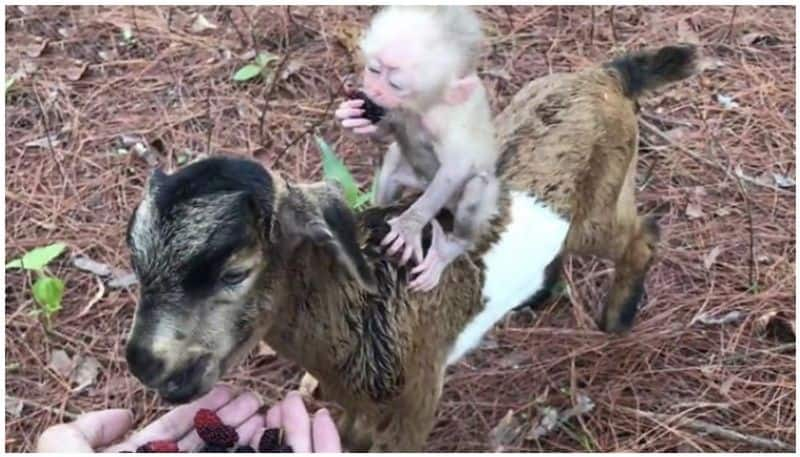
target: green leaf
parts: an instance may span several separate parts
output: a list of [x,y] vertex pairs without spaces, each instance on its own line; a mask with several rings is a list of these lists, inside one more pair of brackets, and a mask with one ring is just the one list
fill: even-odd
[[372,197],[372,193],[370,192],[366,192],[368,193],[362,193],[362,194],[358,196],[353,205],[354,210],[355,209],[359,209],[370,201]]
[[40,270],[61,254],[66,248],[66,244],[58,242],[45,247],[36,248],[27,253],[20,259],[16,259],[6,264],[6,269],[17,268],[22,268],[30,270]]
[[233,79],[237,81],[246,81],[251,79],[257,76],[261,73],[262,67],[258,65],[252,64],[248,64],[241,68],[234,74]]
[[345,198],[348,204],[353,208],[358,198],[359,192],[358,187],[351,174],[329,145],[319,136],[315,134],[315,139],[322,154],[323,173],[326,179],[338,181],[343,189]]
[[269,52],[265,52],[258,55],[255,60],[256,64],[263,68],[270,62],[273,61],[278,60],[278,56]]
[[34,297],[44,310],[45,314],[49,316],[61,309],[61,301],[65,287],[63,281],[57,278],[42,276],[36,280],[32,289]]
[[10,91],[14,84],[16,80],[14,77],[10,77],[6,79],[6,83],[5,88],[6,92]]
[[133,37],[133,32],[129,25],[128,27],[127,25],[123,27],[121,33],[124,41],[127,43],[131,42]]

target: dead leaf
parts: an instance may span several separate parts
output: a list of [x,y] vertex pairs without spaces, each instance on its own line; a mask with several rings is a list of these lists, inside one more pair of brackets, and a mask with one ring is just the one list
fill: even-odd
[[753,32],[743,35],[740,39],[740,44],[751,46],[758,45],[773,46],[780,43],[780,39],[762,32]]
[[81,79],[85,73],[88,68],[88,62],[81,62],[79,61],[75,63],[78,65],[67,70],[66,75],[67,79],[71,81],[77,81]]
[[711,268],[722,251],[722,249],[720,246],[716,246],[704,257],[704,266],[706,270],[710,270]]
[[723,217],[727,216],[731,214],[731,212],[729,209],[725,208],[718,208],[714,213],[716,216]]
[[490,431],[490,442],[493,449],[496,452],[502,451],[507,446],[513,443],[518,438],[521,433],[522,425],[518,419],[514,415],[513,410],[508,410],[508,411],[504,418]]
[[721,385],[719,390],[722,395],[727,397],[733,385],[736,380],[736,376],[730,376],[729,378],[724,381]]
[[790,177],[776,173],[772,173],[772,175],[776,185],[781,188],[790,188],[795,187],[795,180]]
[[282,71],[280,77],[284,80],[288,79],[292,75],[298,72],[303,66],[303,62],[297,59],[290,59],[287,63],[285,67]]
[[786,313],[778,311],[770,311],[759,318],[756,323],[760,334],[768,338],[784,343],[796,342],[795,324],[794,320],[789,318]]
[[34,11],[36,7],[34,6],[23,5],[21,6],[17,6],[18,10],[24,15],[29,15]]
[[38,43],[33,44],[25,48],[24,53],[28,56],[34,58],[39,57],[43,53],[49,42],[50,41],[46,39]]
[[60,145],[60,141],[58,139],[59,135],[58,133],[54,133],[44,137],[25,143],[25,148],[47,148],[52,144],[53,147],[56,147]]
[[688,136],[689,130],[688,128],[683,126],[679,126],[666,131],[663,133],[671,140],[677,143],[681,143]]
[[744,314],[739,311],[734,310],[727,313],[719,317],[710,316],[703,314],[695,318],[692,323],[697,322],[707,325],[721,325],[738,322],[740,320],[744,317]]
[[191,32],[199,34],[207,30],[213,29],[217,29],[217,26],[208,21],[202,14],[198,14],[195,18],[191,26]]
[[71,374],[73,367],[73,362],[64,350],[58,350],[52,351],[50,360],[49,365],[54,371],[66,379]]
[[313,395],[317,388],[319,383],[317,379],[310,374],[311,373],[306,372],[301,379],[298,390],[305,397],[309,398],[313,398]]
[[260,341],[258,345],[258,349],[257,354],[258,356],[267,357],[271,357],[277,355],[276,351],[263,341]]
[[685,213],[689,219],[697,219],[701,218],[705,216],[702,210],[702,207],[697,203],[692,202],[687,205]]
[[100,365],[96,358],[89,356],[80,356],[77,361],[77,365],[73,373],[72,380],[78,386],[72,391],[79,391],[93,384],[99,373]]
[[498,365],[504,368],[512,368],[517,369],[524,363],[530,361],[530,354],[526,352],[513,352],[503,357],[498,361]]
[[359,48],[359,43],[361,38],[362,28],[361,24],[351,23],[340,23],[334,28],[333,35],[339,42],[351,55],[356,54]]
[[238,56],[240,60],[247,61],[249,61],[255,58],[257,54],[255,49],[251,49],[243,53]]
[[734,100],[732,96],[721,94],[716,94],[716,98],[719,103],[723,106],[723,108],[727,110],[739,107],[740,105],[736,102]]
[[16,398],[12,398],[6,397],[6,404],[5,409],[6,413],[16,418],[20,417],[22,413],[24,407],[24,403]]
[[109,265],[95,261],[85,256],[78,256],[73,259],[73,266],[83,271],[86,271],[102,277],[108,276],[112,274],[112,270]]
[[697,34],[696,34],[688,20],[683,20],[678,23],[678,40],[681,42],[691,43],[695,44],[699,44],[700,40]]
[[558,424],[558,413],[556,409],[552,407],[547,406],[539,408],[539,420],[531,429],[525,437],[526,440],[537,440],[553,430]]
[[138,283],[138,280],[134,272],[115,272],[114,277],[106,284],[111,288],[126,288],[134,285]]

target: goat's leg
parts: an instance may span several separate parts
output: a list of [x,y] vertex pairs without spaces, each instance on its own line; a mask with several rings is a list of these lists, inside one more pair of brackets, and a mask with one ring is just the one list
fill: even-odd
[[370,427],[361,420],[359,415],[345,411],[337,422],[337,428],[340,434],[343,449],[350,452],[364,452],[370,449],[372,445],[372,435],[374,427]]
[[644,283],[646,275],[652,263],[659,237],[659,230],[657,222],[654,217],[636,217],[635,226],[625,248],[615,262],[614,281],[606,300],[599,323],[602,330],[608,332],[622,332],[628,330],[632,325],[638,306],[644,295]]

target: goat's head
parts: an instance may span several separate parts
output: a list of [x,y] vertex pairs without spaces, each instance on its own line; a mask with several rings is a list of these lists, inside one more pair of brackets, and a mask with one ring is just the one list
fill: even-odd
[[131,372],[146,385],[158,390],[162,397],[173,402],[187,402],[206,392],[231,367],[237,363],[268,331],[277,313],[287,275],[282,267],[301,245],[310,243],[342,266],[342,270],[367,288],[374,288],[374,278],[356,243],[353,216],[335,187],[324,185],[292,187],[254,162],[241,159],[215,157],[194,163],[171,175],[156,171],[150,176],[143,199],[130,219],[127,235],[134,270],[140,282],[140,297],[126,349],[126,356]]

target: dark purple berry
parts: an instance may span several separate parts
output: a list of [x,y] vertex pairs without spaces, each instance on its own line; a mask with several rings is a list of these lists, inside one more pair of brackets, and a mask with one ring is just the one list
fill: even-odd
[[363,105],[360,108],[364,110],[363,117],[369,120],[374,124],[378,123],[385,114],[385,109],[375,103],[362,91],[357,91],[352,96],[353,99],[360,99],[364,101]]

